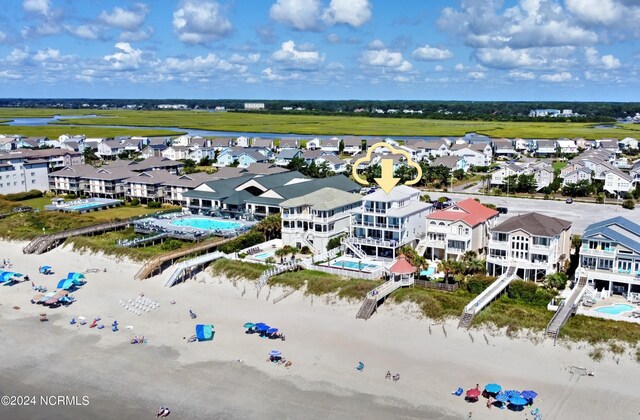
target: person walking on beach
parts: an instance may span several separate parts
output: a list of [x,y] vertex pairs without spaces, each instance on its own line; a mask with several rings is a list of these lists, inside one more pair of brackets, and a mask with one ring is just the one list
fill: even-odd
[[469,412],[467,418],[467,420],[472,420],[472,412]]
[[389,371],[387,371],[385,378],[385,379],[389,380],[387,379],[391,379],[391,372]]

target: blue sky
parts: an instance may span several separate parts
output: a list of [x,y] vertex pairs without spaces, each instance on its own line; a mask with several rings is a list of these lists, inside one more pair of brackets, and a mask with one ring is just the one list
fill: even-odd
[[178,0],[142,1],[6,0],[0,14],[0,82],[3,97],[174,98],[351,99],[496,100],[570,100],[637,101],[640,90],[640,0]]

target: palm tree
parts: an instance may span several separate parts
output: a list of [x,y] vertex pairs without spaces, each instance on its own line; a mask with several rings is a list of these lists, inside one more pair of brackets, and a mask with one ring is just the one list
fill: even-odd
[[464,266],[464,270],[465,274],[471,275],[476,274],[483,274],[485,271],[485,261],[477,258],[472,258],[465,261]]
[[288,250],[288,254],[291,254],[292,256],[292,260],[293,260],[296,254],[300,252],[300,249],[297,247],[289,247]]
[[288,254],[288,250],[287,252],[286,247],[282,248],[280,248],[276,250],[274,254],[275,256],[280,258],[281,263],[285,262],[284,261],[284,257]]
[[255,227],[256,230],[264,234],[267,241],[280,236],[281,230],[281,214],[279,213],[269,215],[259,222]]

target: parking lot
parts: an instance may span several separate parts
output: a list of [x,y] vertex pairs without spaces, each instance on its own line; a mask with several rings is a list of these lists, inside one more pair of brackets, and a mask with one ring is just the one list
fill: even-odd
[[593,223],[614,217],[621,216],[636,222],[640,220],[640,205],[633,210],[624,209],[620,206],[575,202],[567,205],[564,201],[541,200],[518,198],[509,198],[497,196],[488,196],[477,194],[443,193],[432,192],[425,192],[434,200],[443,196],[449,197],[455,201],[467,198],[477,198],[483,203],[488,203],[508,208],[508,213],[499,215],[500,222],[511,217],[530,212],[538,212],[545,215],[572,221],[572,233],[582,234],[587,226]]

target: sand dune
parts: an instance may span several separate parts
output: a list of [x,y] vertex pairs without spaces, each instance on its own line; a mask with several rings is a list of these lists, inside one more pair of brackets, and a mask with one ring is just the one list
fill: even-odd
[[[63,390],[92,393],[89,407],[55,407],[68,418],[85,418],[89,414],[97,418],[136,418],[169,403],[174,418],[462,418],[471,410],[474,418],[524,418],[525,414],[496,409],[488,410],[483,403],[469,404],[449,393],[456,388],[496,382],[513,389],[535,389],[540,395],[536,404],[547,419],[636,418],[640,408],[640,398],[636,392],[640,366],[628,353],[616,359],[609,353],[600,364],[589,360],[587,344],[572,344],[570,349],[530,337],[514,339],[488,332],[455,330],[455,323],[437,324],[416,317],[415,307],[384,305],[369,321],[355,320],[359,302],[348,303],[331,297],[309,297],[297,292],[276,304],[271,301],[284,292],[282,288],[265,288],[257,299],[252,283],[212,277],[203,273],[193,280],[170,289],[162,287],[164,275],[141,281],[132,280],[140,264],[98,255],[81,255],[62,248],[43,255],[21,255],[22,243],[2,242],[3,258],[10,258],[16,271],[29,274],[36,283],[52,288],[67,272],[96,267],[108,271],[87,275],[89,282],[75,293],[78,303],[51,311],[51,322],[42,324],[36,319],[42,308],[28,302],[33,293],[29,284],[0,288],[0,352],[14,355],[0,366],[1,390],[4,394],[19,392],[55,393]],[[244,334],[243,323],[263,321],[284,331],[287,341],[275,341]],[[121,307],[119,300],[135,299],[141,293],[161,306],[137,316]],[[215,324],[216,335],[212,342],[188,344],[184,338],[192,335],[196,321]],[[69,325],[69,320],[80,315],[90,319],[100,315],[107,328],[99,330]],[[11,418],[45,418],[43,407],[11,409]],[[266,362],[268,352],[275,347],[294,365],[289,369]],[[595,377],[571,377],[567,368],[573,365],[595,370]],[[38,265],[51,264],[59,275],[45,276],[36,273]],[[136,334],[149,338],[147,345],[130,345],[129,340]],[[397,383],[384,379],[387,369],[402,376]],[[114,334],[108,327],[115,318],[122,329]],[[360,360],[366,365],[360,374],[354,368]],[[199,315],[195,322],[189,318],[189,308]],[[0,418],[9,410],[0,406]]]

